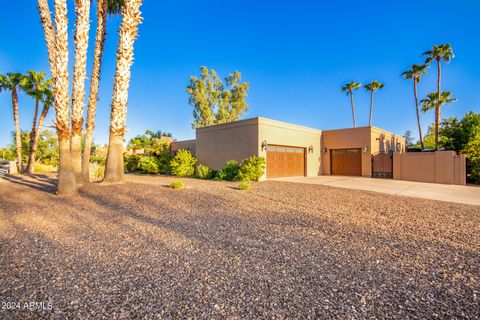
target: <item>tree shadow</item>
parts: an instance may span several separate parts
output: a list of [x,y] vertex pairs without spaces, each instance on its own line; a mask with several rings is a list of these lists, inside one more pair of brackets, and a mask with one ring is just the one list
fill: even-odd
[[43,192],[54,194],[56,193],[57,186],[56,185],[56,179],[52,179],[50,178],[46,179],[42,178],[37,178],[32,175],[22,176],[18,175],[6,174],[1,178],[10,182],[24,186]]

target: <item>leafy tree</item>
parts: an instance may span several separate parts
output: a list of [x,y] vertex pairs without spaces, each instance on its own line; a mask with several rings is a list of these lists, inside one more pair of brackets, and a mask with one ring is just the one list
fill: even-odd
[[442,101],[441,94],[442,96],[441,87],[441,62],[443,61],[449,63],[452,58],[454,58],[454,54],[452,48],[449,44],[443,44],[439,45],[434,45],[431,50],[424,52],[423,55],[427,56],[425,64],[429,65],[433,61],[437,61],[437,98],[435,108],[435,149],[438,149],[439,143],[439,130],[441,119],[441,99]]
[[365,85],[364,88],[371,93],[370,105],[370,109],[369,126],[373,125],[372,124],[373,109],[374,95],[376,91],[383,88],[384,86],[385,85],[375,80],[370,83]]
[[416,111],[417,122],[419,134],[419,140],[421,148],[424,149],[423,139],[422,134],[422,129],[420,119],[419,108],[419,104],[417,90],[417,85],[420,81],[422,75],[426,73],[426,68],[427,70],[428,65],[421,65],[413,64],[410,69],[402,73],[405,79],[409,80],[413,79],[413,83],[414,95]]
[[[470,183],[480,183],[480,159],[479,155],[480,149],[480,113],[470,112],[461,119],[454,117],[443,120],[440,127],[439,147],[449,150],[453,150],[465,154],[467,159],[467,175]],[[435,145],[435,140],[434,123],[425,138],[425,144],[427,148],[433,148]]]
[[211,125],[224,123],[238,120],[249,107],[246,102],[247,94],[250,85],[245,82],[241,82],[241,74],[237,71],[225,78],[225,86],[222,82],[215,71],[202,66],[200,77],[192,76],[190,79],[190,83],[187,87],[187,92],[189,95],[189,104],[193,106],[194,110],[193,112],[194,120],[192,124],[192,128],[197,128]]
[[346,92],[347,95],[350,95],[351,101],[352,116],[353,122],[353,126],[356,127],[355,109],[354,102],[353,92],[358,89],[361,88],[362,84],[360,83],[356,83],[355,81],[351,81],[351,82],[345,84],[342,88],[342,92]]

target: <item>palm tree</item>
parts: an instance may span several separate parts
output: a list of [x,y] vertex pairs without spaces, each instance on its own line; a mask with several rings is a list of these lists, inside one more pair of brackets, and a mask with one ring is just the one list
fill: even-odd
[[433,45],[432,49],[423,53],[424,56],[427,56],[425,63],[429,65],[434,59],[437,63],[437,104],[435,110],[435,149],[438,149],[439,129],[441,118],[441,62],[443,60],[448,64],[453,57],[454,59],[454,54],[452,48],[449,44]]
[[0,75],[0,86],[3,90],[7,90],[11,91],[12,106],[13,110],[13,114],[15,129],[15,137],[16,149],[18,165],[19,172],[23,172],[22,155],[21,132],[19,118],[18,93],[18,89],[24,90],[23,89],[24,80],[25,76],[20,73],[8,73],[5,75]]
[[428,110],[436,109],[439,104],[442,106],[448,104],[453,103],[457,101],[457,99],[453,98],[450,91],[443,91],[440,96],[440,100],[438,100],[438,96],[436,92],[434,92],[427,94],[426,98],[425,98],[419,101],[422,105],[422,111],[425,112],[430,111]]
[[71,149],[72,163],[77,183],[81,183],[83,179],[82,172],[82,158],[81,149],[83,118],[83,113],[85,101],[85,91],[86,65],[88,45],[88,39],[90,24],[90,0],[75,0],[76,24],[74,39],[75,39],[75,58],[73,74],[72,99],[71,138]]
[[[44,100],[45,91],[50,89],[51,83],[50,79],[44,81],[45,72],[37,72],[30,70],[28,72],[28,76],[24,78],[24,85],[26,93],[35,99],[35,106],[32,127],[30,134],[29,156],[28,161],[26,172],[30,174],[34,173],[33,169],[33,165],[35,161],[35,153],[39,134],[37,122],[40,101]],[[43,121],[46,115],[47,114],[43,115],[45,108],[45,104],[44,106],[41,117],[43,117]],[[48,113],[48,107],[47,110]]]
[[342,92],[346,92],[347,95],[350,95],[351,101],[352,116],[353,122],[353,126],[356,127],[355,111],[354,102],[353,91],[358,89],[360,88],[362,84],[360,83],[356,83],[355,81],[351,81],[351,82],[345,84],[342,88]]
[[421,146],[422,149],[424,149],[424,145],[423,140],[422,131],[419,112],[419,104],[417,92],[417,85],[419,81],[420,83],[421,77],[422,75],[426,73],[427,65],[423,65],[413,64],[410,69],[402,73],[402,76],[406,77],[404,78],[408,80],[414,79],[413,80],[413,85],[416,110],[417,121],[419,133],[419,139]]
[[68,89],[69,85],[68,54],[69,56],[68,43],[68,31],[67,0],[54,0],[55,41],[54,60],[55,64],[53,69],[54,79],[53,95],[54,97],[54,105],[56,113],[56,128],[59,144],[59,158],[58,194],[65,195],[75,193],[77,189],[75,175],[72,164],[70,143],[71,141],[69,99]]
[[97,26],[95,42],[93,66],[91,75],[90,90],[88,101],[85,136],[85,142],[83,151],[82,168],[83,182],[89,182],[89,167],[91,151],[91,147],[95,125],[96,110],[98,98],[98,93],[102,62],[106,37],[106,29],[107,13],[112,15],[120,13],[120,9],[124,2],[123,0],[97,0]]
[[370,107],[369,126],[373,125],[372,124],[373,107],[374,95],[375,91],[376,91],[384,87],[384,84],[381,83],[375,80],[370,83],[365,85],[364,87],[366,90],[371,92]]
[[109,143],[104,182],[118,182],[122,180],[124,176],[123,147],[126,119],[126,110],[128,98],[128,92],[130,80],[130,69],[133,59],[134,42],[138,33],[138,26],[142,21],[140,7],[143,0],[125,0],[124,4],[121,9],[122,20],[119,32],[119,42],[117,52],[117,60],[111,109]]

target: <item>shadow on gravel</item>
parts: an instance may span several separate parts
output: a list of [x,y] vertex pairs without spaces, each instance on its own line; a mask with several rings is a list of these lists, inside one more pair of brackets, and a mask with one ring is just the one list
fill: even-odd
[[[41,176],[38,177],[34,175],[26,175],[24,178],[20,175],[16,175],[6,174],[2,178],[10,182],[31,188],[40,191],[55,194],[56,192],[56,182],[55,184],[56,179],[53,179]],[[27,180],[27,177],[32,178]]]

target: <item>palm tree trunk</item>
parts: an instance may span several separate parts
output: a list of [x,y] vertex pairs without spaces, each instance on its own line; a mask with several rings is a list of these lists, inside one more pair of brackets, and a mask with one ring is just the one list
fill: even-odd
[[47,45],[48,57],[53,82],[55,82],[55,37],[54,30],[51,18],[51,14],[48,3],[48,0],[38,0],[38,8],[45,37],[46,45]]
[[354,128],[356,127],[355,110],[354,103],[353,90],[350,90],[351,101],[352,113],[353,124]]
[[438,74],[437,81],[437,86],[438,90],[437,93],[437,103],[435,111],[435,149],[437,150],[439,146],[439,136],[440,116],[440,109],[441,89],[441,64],[440,59],[437,58],[437,76]]
[[81,144],[83,121],[83,112],[85,96],[86,62],[87,57],[88,43],[90,4],[90,0],[75,0],[76,21],[75,38],[75,56],[73,82],[72,97],[72,125],[71,132],[72,136],[71,141],[72,163],[76,178],[77,183],[82,183],[83,178],[82,171],[82,163]]
[[98,0],[97,5],[97,28],[95,40],[94,57],[91,79],[90,86],[90,93],[88,101],[87,115],[85,137],[85,142],[83,151],[82,168],[83,182],[89,182],[89,170],[91,151],[91,147],[95,125],[96,110],[98,98],[98,93],[101,69],[106,35],[107,4],[107,0]]
[[69,98],[68,90],[69,84],[68,55],[68,30],[67,7],[66,0],[55,0],[54,3],[56,34],[55,37],[55,78],[53,91],[54,97],[54,105],[56,113],[56,127],[59,143],[59,155],[60,159],[58,183],[58,195],[66,195],[75,193],[77,189],[75,175],[73,171],[70,143],[70,121]]
[[41,131],[41,128],[47,115],[49,110],[49,106],[44,105],[38,121],[38,124],[36,128],[34,137],[33,138],[33,142],[32,140],[30,146],[29,161],[28,159],[27,173],[32,174],[34,173],[34,169],[35,155],[38,142]]
[[[39,105],[39,100],[37,97],[35,103],[35,108],[33,120],[32,127],[30,134],[29,155],[29,157],[26,171],[29,175],[34,173],[33,166],[35,159],[34,142],[37,130],[37,121]],[[38,91],[38,86],[37,89]]]
[[418,78],[414,77],[414,94],[416,106],[416,111],[417,121],[419,133],[419,138],[422,151],[424,148],[422,132],[421,123],[420,121],[419,106],[417,91],[417,79]]
[[372,90],[371,93],[370,105],[370,109],[369,126],[373,125],[372,124],[372,120],[373,110],[374,92],[374,90]]
[[18,169],[21,174],[23,172],[22,155],[21,133],[20,125],[19,120],[18,100],[17,89],[14,87],[12,90],[12,95],[11,97],[12,99],[13,115],[15,127],[15,137],[16,149],[18,165]]
[[143,0],[131,0],[125,2],[122,8],[122,22],[119,31],[119,42],[117,52],[117,61],[112,103],[111,111],[110,130],[109,144],[104,182],[121,182],[124,177],[123,148],[123,138],[125,130],[129,83],[130,83],[130,68],[133,61],[133,54],[134,44],[138,31],[138,26],[141,21],[140,13],[140,7]]

